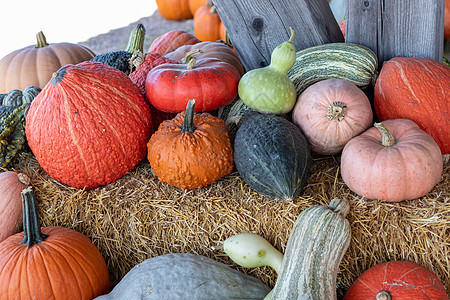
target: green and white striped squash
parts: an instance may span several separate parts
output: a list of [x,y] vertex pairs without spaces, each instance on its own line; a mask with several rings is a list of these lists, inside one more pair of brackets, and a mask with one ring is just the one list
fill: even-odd
[[270,300],[304,299],[337,300],[336,286],[336,279],[340,263],[350,243],[351,233],[350,225],[346,217],[350,209],[349,203],[345,200],[333,199],[328,206],[313,206],[308,208],[301,213],[294,224],[287,243],[281,268]]
[[343,79],[350,81],[363,90],[370,84],[376,80],[378,65],[378,60],[376,54],[371,50],[365,46],[349,43],[330,43],[311,47],[296,52],[296,61],[293,66],[288,72],[288,76],[295,86],[298,95],[311,85],[319,81],[332,78]]

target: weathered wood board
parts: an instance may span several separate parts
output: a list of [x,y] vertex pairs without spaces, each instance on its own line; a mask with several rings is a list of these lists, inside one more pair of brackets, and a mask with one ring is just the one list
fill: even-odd
[[360,44],[368,47],[374,51],[377,55],[381,66],[383,62],[397,56],[411,57],[413,56],[431,59],[442,63],[443,57],[444,8],[445,0],[393,0],[389,1],[381,0],[346,0],[346,42]]
[[290,39],[290,26],[296,31],[293,43],[297,51],[313,46],[333,42],[344,42],[343,36],[328,4],[328,0],[213,0],[222,21],[226,27],[231,40],[247,71],[256,68],[267,66],[270,62],[270,56],[273,49],[280,44]]

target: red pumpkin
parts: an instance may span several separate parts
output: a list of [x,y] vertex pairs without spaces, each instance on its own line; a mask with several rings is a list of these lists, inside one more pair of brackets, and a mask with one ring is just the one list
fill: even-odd
[[155,67],[148,73],[146,81],[146,95],[151,104],[156,108],[162,111],[176,113],[184,111],[189,100],[196,99],[195,109],[197,112],[212,111],[228,104],[236,97],[240,75],[236,68],[229,64],[217,59],[203,59],[198,61],[193,57],[185,64],[165,64]]
[[135,167],[146,155],[146,144],[150,136],[151,128],[151,114],[147,103],[135,84],[122,72],[103,63],[91,62],[84,62],[76,65],[67,65],[54,74],[52,79],[32,102],[26,118],[26,134],[30,148],[41,166],[51,177],[65,184],[78,188],[92,189],[113,182]]
[[23,220],[24,232],[18,233],[0,243],[0,291],[1,299],[66,299],[89,300],[109,292],[110,288],[110,279],[106,264],[100,252],[88,237],[74,230],[61,227],[41,227],[40,225],[35,197],[30,186],[22,192],[23,202]]
[[413,262],[405,261],[393,261],[379,264],[369,269],[359,276],[346,292],[343,300],[361,300],[374,299],[397,300],[428,300],[432,299],[439,300],[447,300],[449,299],[442,283],[435,274],[418,264]]
[[11,171],[6,171],[1,173],[0,174],[0,242],[4,240],[8,237],[22,230],[22,222],[23,220],[21,191],[30,185],[30,179],[24,174]]
[[400,118],[409,119],[418,124],[420,128],[425,131],[433,137],[439,146],[443,154],[450,154],[450,68],[441,63],[432,60],[421,58],[396,57],[384,63],[376,82],[374,93],[374,105],[377,116],[381,120],[396,119]]
[[164,55],[173,51],[181,46],[186,45],[192,45],[201,42],[199,39],[190,33],[182,30],[172,30],[156,38],[152,43],[148,51],[148,52],[152,53],[156,53],[162,55]]
[[377,124],[360,135],[353,138],[344,147],[341,157],[341,172],[342,178],[348,187],[354,192],[369,199],[377,199],[389,202],[395,202],[419,198],[427,194],[440,180],[443,169],[443,162],[442,155],[438,146],[431,136],[419,128],[413,121],[405,119],[398,119],[394,120],[387,120]]
[[[129,75],[129,76],[133,83],[135,83],[146,100],[148,102],[145,90],[145,83],[148,72],[155,67],[162,64],[167,63],[177,64],[178,62],[167,58],[156,53],[148,53],[145,58],[141,65],[137,66],[134,72]],[[174,118],[177,115],[174,113],[169,113],[161,111],[149,104],[152,118],[152,132],[156,131],[162,121]]]

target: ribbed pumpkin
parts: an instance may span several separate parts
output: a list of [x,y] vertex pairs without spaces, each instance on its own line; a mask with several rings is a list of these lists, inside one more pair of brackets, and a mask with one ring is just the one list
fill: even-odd
[[310,149],[306,138],[297,126],[280,116],[255,112],[249,112],[242,117],[235,137],[234,146],[235,153],[234,158],[236,167],[245,182],[259,193],[283,200],[291,200],[300,194],[310,174],[311,158]]
[[228,129],[223,120],[208,113],[197,114],[194,112],[195,100],[189,100],[185,112],[178,113],[175,119],[164,121],[151,137],[148,143],[148,159],[153,170],[160,181],[185,189],[197,189],[211,184],[232,171],[233,167],[233,150],[231,146]]
[[156,0],[158,10],[162,17],[168,20],[178,20],[191,19],[193,16],[190,10],[189,5],[189,0]]
[[50,227],[41,227],[39,219],[35,197],[31,187],[22,191],[23,207],[23,220],[24,232],[18,233],[0,243],[0,294],[2,300],[33,299],[78,300],[90,300],[97,296],[110,292],[110,279],[106,264],[100,252],[88,237],[72,229],[54,226]]
[[21,191],[30,185],[30,179],[25,174],[12,171],[7,171],[0,173],[0,242],[4,240],[8,237],[22,230],[23,217]]
[[200,50],[200,53],[197,53],[195,57],[199,60],[206,58],[216,58],[228,63],[234,66],[239,72],[241,76],[246,72],[241,61],[239,57],[233,49],[227,45],[223,43],[217,42],[202,42],[191,45],[185,45],[178,48],[170,53],[164,55],[169,58],[177,61],[182,62],[187,53],[191,51],[196,51]]
[[351,82],[343,79],[328,79],[316,83],[310,86],[300,94],[292,112],[292,121],[301,128],[310,143],[311,151],[324,155],[332,155],[340,153],[344,146],[350,139],[366,130],[372,125],[373,115],[371,105],[368,98],[364,92]]
[[138,88],[123,72],[102,63],[88,61],[75,65],[68,65],[57,71],[49,82],[31,104],[26,120],[26,133],[29,145],[40,165],[51,177],[65,184],[78,188],[92,189],[113,182],[135,167],[146,155],[146,144],[150,136],[151,126],[151,117],[149,108]]
[[182,30],[172,30],[163,34],[155,39],[150,46],[148,52],[152,53],[156,53],[162,55],[169,53],[184,45],[192,45],[201,42],[199,39],[190,33]]
[[405,119],[395,119],[383,121],[352,139],[345,145],[341,157],[341,175],[347,186],[354,192],[369,199],[377,199],[389,202],[396,202],[415,199],[426,195],[440,180],[443,169],[443,160],[439,147],[430,135],[419,128],[413,121]]
[[198,8],[193,18],[194,34],[199,40],[203,41],[209,41],[214,42],[220,39],[220,28],[221,20],[217,12],[216,7],[212,3],[212,1],[208,0],[207,4]]
[[384,63],[376,82],[374,93],[374,105],[376,114],[381,121],[385,120],[402,118],[411,120],[418,124],[418,126],[432,136],[438,144],[443,154],[450,154],[450,68],[441,63],[429,59],[419,58],[395,57]]
[[442,283],[435,274],[417,263],[408,261],[392,261],[384,263],[378,264],[368,269],[360,276],[355,281],[349,288],[344,296],[343,300],[365,300],[369,299],[384,300],[427,300],[431,299],[440,300],[447,300],[449,299]]
[[52,74],[66,64],[76,64],[90,59],[94,57],[95,53],[86,46],[64,42],[48,44],[42,31],[37,34],[37,44],[28,46],[17,50],[7,55],[0,60],[0,93],[7,93],[14,89],[24,90],[27,86],[36,86],[42,89],[51,78]]

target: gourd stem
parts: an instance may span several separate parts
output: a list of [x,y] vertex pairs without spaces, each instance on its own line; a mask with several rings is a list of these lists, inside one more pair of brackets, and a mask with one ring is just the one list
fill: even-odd
[[30,247],[33,245],[44,241],[48,236],[41,232],[40,222],[39,218],[37,205],[34,193],[31,186],[21,191],[23,213],[23,217],[24,237],[20,244],[26,243]]
[[195,62],[194,60],[194,65],[191,67],[190,68],[189,63],[194,59],[194,55],[195,55],[199,53],[203,53],[204,52],[200,49],[196,49],[187,52],[182,60],[182,62],[188,64],[187,68],[189,69],[191,68],[191,69],[195,67]]
[[396,143],[396,141],[394,137],[390,131],[386,128],[384,124],[380,123],[375,123],[374,126],[375,127],[379,130],[382,136],[381,145],[388,147],[394,146]]
[[334,200],[333,198],[328,206],[329,209],[345,218],[348,214],[350,210],[350,205],[348,201],[344,199],[334,198]]
[[41,31],[36,34],[37,43],[35,47],[36,48],[41,48],[49,46],[49,45],[46,40],[46,38],[42,31]]
[[181,128],[181,133],[187,132],[192,133],[196,130],[196,128],[193,124],[193,121],[195,113],[195,99],[190,99],[187,104],[184,119],[183,125]]
[[391,294],[387,291],[383,291],[385,290],[378,292],[375,299],[378,300],[392,300],[392,298]]
[[332,121],[339,122],[343,120],[344,119],[347,108],[347,107],[343,102],[338,101],[331,103],[327,108],[327,118]]
[[146,31],[144,27],[141,23],[139,23],[136,28],[131,33],[129,39],[128,44],[125,51],[132,53],[133,53],[138,50],[142,52],[145,50],[143,50],[145,35]]
[[289,40],[287,41],[291,43],[292,43],[293,39],[295,35],[295,32],[293,28],[291,27],[289,27],[290,31],[291,31],[291,35]]

